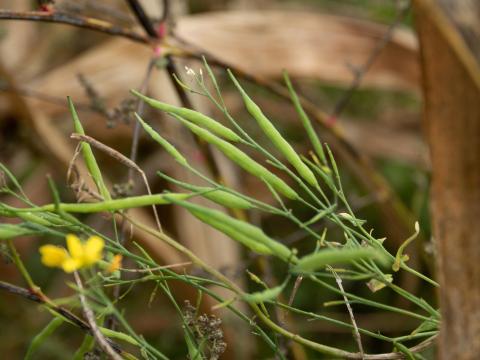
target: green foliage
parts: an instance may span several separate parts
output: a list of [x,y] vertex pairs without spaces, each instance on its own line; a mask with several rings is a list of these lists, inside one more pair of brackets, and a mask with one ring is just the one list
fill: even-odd
[[[159,291],[178,313],[179,333],[184,342],[184,354],[188,353],[190,358],[202,359],[225,350],[218,319],[197,314],[203,294],[209,295],[244,323],[272,353],[283,359],[277,340],[277,335],[296,342],[312,351],[332,357],[353,357],[353,352],[308,339],[305,332],[294,333],[275,322],[270,313],[280,309],[308,319],[314,319],[359,332],[363,336],[387,343],[407,356],[412,356],[411,344],[435,337],[440,323],[439,311],[423,299],[396,285],[398,270],[407,272],[436,287],[435,281],[407,266],[406,247],[415,237],[408,238],[398,251],[390,252],[384,245],[384,239],[375,237],[365,221],[357,217],[345,194],[337,164],[330,148],[320,141],[287,76],[285,78],[293,103],[315,152],[311,157],[298,154],[230,72],[230,77],[240,94],[247,110],[286,161],[277,157],[256,140],[238,123],[225,106],[220,88],[209,66],[205,61],[205,69],[216,93],[211,94],[203,76],[190,71],[195,89],[182,82],[182,87],[209,99],[224,116],[230,127],[194,110],[175,107],[144,96],[137,92],[133,93],[154,107],[168,113],[198,137],[217,149],[240,168],[265,183],[275,202],[267,203],[238,191],[207,177],[197,169],[171,144],[140,117],[136,117],[148,135],[184,168],[207,182],[209,186],[200,186],[184,183],[159,172],[161,178],[192,192],[186,193],[167,193],[111,199],[99,166],[89,145],[82,142],[82,152],[89,171],[104,200],[92,203],[63,203],[53,186],[54,203],[38,207],[26,197],[14,176],[2,165],[1,169],[7,174],[13,190],[6,185],[2,190],[16,195],[25,205],[20,209],[0,202],[0,215],[23,220],[22,225],[0,225],[0,238],[10,240],[23,235],[62,236],[72,232],[84,236],[98,235],[105,240],[110,260],[113,254],[121,255],[136,267],[136,277],[123,275],[130,269],[118,268],[110,273],[99,267],[94,271],[82,270],[80,275],[86,285],[85,295],[98,318],[110,316],[119,324],[116,330],[98,326],[105,337],[131,349],[131,353],[122,350],[122,356],[129,358],[168,359],[167,355],[134,330],[125,315],[130,309],[121,310],[109,295],[109,288],[118,286],[129,289],[122,296],[128,297],[129,291],[142,283],[152,283],[155,287],[151,302]],[[137,222],[124,213],[126,209],[149,205],[181,206],[205,224],[223,233],[266,262],[273,261],[277,283],[249,272],[251,280],[265,288],[259,291],[245,291],[228,277],[200,259],[196,254],[164,233]],[[159,266],[138,243],[135,251],[129,250],[119,241],[99,232],[71,214],[79,213],[90,214],[99,212],[114,213],[125,218],[136,228],[175,248],[204,272],[199,276]],[[310,293],[334,297],[333,303],[343,305],[348,302],[363,309],[379,309],[412,319],[417,322],[408,335],[396,337],[354,325],[315,311],[310,311],[294,305],[297,291],[300,299],[304,290],[299,284],[308,281]],[[276,222],[288,225],[307,239],[302,247],[296,247],[262,228],[261,224],[252,224],[246,215],[239,219],[236,212],[229,213],[193,203],[193,197],[203,197],[229,209],[249,211],[274,218]],[[199,294],[197,307],[184,310],[169,288],[172,281],[181,282],[197,290]],[[58,321],[54,321],[32,341],[29,355],[53,332]],[[383,302],[380,294],[387,291],[411,304],[407,309]],[[33,290],[37,288],[17,253],[13,251],[12,257]],[[80,358],[91,346],[91,338],[87,336],[74,358]],[[83,133],[83,127],[69,99],[76,132]],[[349,291],[339,286],[332,272],[326,266],[337,266],[334,271],[342,281],[349,283]],[[361,287],[367,291],[366,284],[375,294],[374,299],[351,291]],[[234,300],[244,301],[257,318],[253,321],[250,313],[234,304]],[[228,290],[234,298],[224,299],[211,285]],[[58,316],[56,304],[49,300],[41,304]],[[255,161],[244,148],[264,159]],[[66,318],[67,325],[74,326],[76,322]],[[72,299],[68,304],[78,306],[78,301]],[[290,302],[283,299],[290,291]],[[390,274],[393,263],[395,274]]]

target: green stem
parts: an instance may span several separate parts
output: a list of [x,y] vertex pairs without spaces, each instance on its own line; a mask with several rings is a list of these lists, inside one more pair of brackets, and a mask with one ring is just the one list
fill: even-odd
[[[58,210],[66,212],[79,213],[108,212],[153,205],[157,205],[170,204],[170,201],[166,200],[165,196],[180,200],[187,199],[196,194],[184,193],[173,193],[169,194],[144,195],[92,203],[58,203]],[[16,212],[43,212],[48,211],[52,212],[56,210],[55,204],[50,204],[32,208],[6,208]]]
[[9,248],[12,254],[13,260],[16,266],[19,270],[31,290],[36,292],[40,290],[40,288],[35,284],[28,271],[24,265],[11,239],[7,240]]

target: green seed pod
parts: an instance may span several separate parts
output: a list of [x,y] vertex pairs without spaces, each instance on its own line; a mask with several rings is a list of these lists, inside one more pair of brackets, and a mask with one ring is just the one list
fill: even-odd
[[228,208],[237,209],[242,209],[247,210],[253,208],[252,204],[248,201],[240,197],[226,191],[222,190],[216,190],[210,187],[194,187],[197,189],[193,191],[205,192],[202,196],[220,205],[224,206]]
[[[102,174],[94,155],[90,145],[85,142],[81,143],[82,154],[84,158],[86,166],[100,193],[105,200],[111,199],[110,194],[103,180]],[[70,97],[67,97],[68,103],[73,120],[74,124],[75,131],[81,135],[85,135],[85,133],[78,116],[72,101]]]
[[0,240],[4,240],[27,235],[35,234],[37,231],[25,227],[20,224],[0,224]]
[[291,99],[304,127],[311,142],[316,153],[322,161],[325,166],[327,163],[326,157],[323,148],[319,139],[314,129],[308,116],[304,110],[298,97],[293,87],[286,71],[284,73],[284,79],[290,94]]
[[30,344],[24,357],[24,360],[30,360],[40,355],[38,354],[34,355],[42,344],[46,342],[48,339],[64,321],[61,317],[54,317],[47,325],[43,330],[34,337]]
[[284,284],[258,292],[243,295],[242,298],[246,301],[252,303],[260,303],[274,299],[278,297],[283,290],[286,284],[284,282]]
[[45,226],[53,226],[53,224],[49,221],[42,217],[32,213],[28,212],[17,212],[16,216],[17,216],[23,220],[26,221],[36,224],[42,225]]
[[254,207],[250,202],[236,195],[223,190],[211,188],[212,187],[195,187],[197,192],[202,192],[201,196],[205,197],[211,201],[223,206],[233,209],[237,209],[248,210]]
[[290,249],[284,245],[267,236],[261,229],[244,221],[238,220],[222,212],[184,201],[179,201],[171,199],[172,202],[182,206],[202,221],[223,232],[234,239],[242,243],[252,249],[260,247],[264,253],[271,254],[280,258],[285,261],[296,261],[296,258]]
[[219,136],[231,141],[237,142],[242,139],[234,132],[217,121],[203,114],[187,108],[178,107],[168,104],[159,101],[148,97],[134,90],[130,90],[132,94],[138,97],[154,108],[159,109],[168,113],[178,115],[191,122],[207,129]]
[[184,156],[171,144],[165,139],[148,124],[135,112],[136,119],[140,122],[144,129],[152,138],[154,140],[158,143],[178,162],[183,165],[188,165],[188,163]]
[[255,176],[264,180],[285,196],[291,199],[297,199],[298,195],[294,190],[278,177],[252,159],[245,153],[226,141],[216,136],[210,132],[197,126],[194,124],[189,122],[178,116],[174,115],[174,117],[180,121],[198,136],[207,142],[217,147],[220,151],[245,170]]
[[327,265],[338,263],[343,263],[358,260],[363,260],[376,258],[382,260],[384,260],[376,250],[372,248],[350,248],[346,249],[327,249],[318,251],[318,252],[307,255],[300,259],[293,270],[296,272],[313,272],[322,269]]
[[256,253],[264,255],[273,255],[272,250],[263,244],[252,240],[251,238],[247,236],[221,221],[219,221],[200,211],[193,210],[189,210],[191,213],[193,215],[203,222],[209,225],[223,233],[233,239],[237,241],[244,246]]
[[[65,212],[80,213],[90,213],[114,211],[146,206],[171,204],[170,199],[184,200],[192,197],[192,194],[182,193],[172,193],[168,194],[162,194],[146,195],[124,198],[98,202],[92,203],[59,203],[59,209]],[[29,209],[31,211],[54,211],[56,205],[52,204],[48,204],[40,207]]]
[[249,201],[243,198],[229,192],[219,189],[215,189],[211,187],[198,186],[183,182],[170,177],[160,172],[156,173],[163,178],[171,182],[188,190],[201,193],[200,195],[220,205],[227,207],[227,208],[248,210],[254,207]]
[[267,117],[263,113],[259,106],[250,98],[233,75],[231,71],[228,70],[228,74],[241,94],[247,110],[257,122],[265,134],[272,142],[275,146],[286,158],[291,165],[295,168],[302,178],[306,180],[311,186],[318,187],[318,183],[313,173],[308,166],[305,165],[299,156],[289,143],[284,138]]

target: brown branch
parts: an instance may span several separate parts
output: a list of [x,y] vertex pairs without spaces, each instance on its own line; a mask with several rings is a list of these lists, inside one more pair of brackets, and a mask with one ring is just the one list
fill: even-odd
[[[146,175],[142,169],[133,161],[114,149],[93,138],[89,136],[75,133],[74,133],[69,136],[73,139],[85,142],[98,149],[129,168],[129,170],[133,170],[139,173],[143,180],[148,194],[152,195],[151,189],[148,182]],[[160,231],[162,231],[162,227],[155,205],[152,205],[152,209],[157,226]]]
[[[63,107],[67,107],[64,97],[60,97],[51,95],[23,86],[18,86],[14,88],[5,82],[0,81],[0,92],[11,92],[16,93],[21,96],[31,98],[42,101],[57,105]],[[87,111],[91,111],[96,112],[91,105],[84,103],[76,103],[75,105],[77,110]]]
[[0,20],[19,20],[44,22],[59,23],[81,28],[86,29],[126,38],[141,43],[150,44],[151,42],[149,38],[133,31],[110,23],[110,22],[94,18],[80,16],[68,13],[56,11],[52,12],[34,11],[20,11],[0,10]]
[[380,40],[373,49],[365,62],[360,68],[353,68],[354,78],[349,87],[336,104],[331,115],[331,121],[334,121],[345,109],[354,94],[360,85],[364,77],[375,61],[382,52],[385,47],[390,41],[393,35],[394,31],[404,19],[410,9],[410,2],[407,2],[398,12],[394,20],[390,25]]
[[[127,0],[127,2],[130,7],[132,11],[135,15],[137,19],[149,37],[154,38],[158,38],[158,35],[152,23],[146,14],[141,4],[136,0]],[[166,18],[166,16],[163,17]]]
[[[45,306],[57,313],[82,330],[87,332],[91,335],[93,335],[91,326],[86,322],[70,311],[60,306],[54,304],[54,302],[41,292],[35,291],[17,286],[0,280],[0,289],[15,295],[17,295],[26,299]],[[122,353],[121,347],[109,339],[106,339],[110,347],[113,348],[116,353]]]
[[[187,93],[174,78],[174,74],[178,73],[172,56],[169,54],[164,57],[167,60],[166,69],[167,74],[183,107],[193,109],[192,103]],[[128,3],[138,21],[144,29],[147,34],[153,39],[160,40],[160,34],[155,29],[152,23],[146,14],[142,6],[138,0],[127,0]],[[222,182],[220,171],[209,146],[196,136],[194,138],[198,147],[204,156],[207,166],[216,180]],[[168,21],[169,16],[170,2],[169,0],[163,0],[164,6],[162,17],[162,21]],[[140,124],[136,123],[136,128]],[[132,144],[132,150],[135,148]],[[142,100],[139,104],[143,104]]]

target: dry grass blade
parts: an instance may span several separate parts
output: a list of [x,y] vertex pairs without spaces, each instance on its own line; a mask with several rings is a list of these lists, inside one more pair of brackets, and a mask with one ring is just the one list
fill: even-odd
[[[146,188],[149,195],[152,195],[148,180],[143,170],[131,160],[122,154],[108,146],[87,135],[78,134],[74,133],[70,137],[74,139],[86,142],[110,156],[116,160],[129,168],[134,170],[140,174],[144,182]],[[155,206],[153,204],[152,208],[157,225],[159,230],[162,231],[161,223]]]
[[[232,66],[257,76],[272,78],[279,77],[285,68],[292,77],[301,77],[314,78],[333,83],[349,85],[354,77],[348,64],[359,65],[366,63],[370,54],[384,36],[386,30],[385,26],[345,17],[301,11],[268,10],[258,11],[216,12],[180,18],[175,34]],[[386,45],[363,80],[364,85],[390,89],[418,90],[420,73],[418,64],[416,40],[412,32],[397,27],[392,35],[390,43]]]
[[331,266],[327,266],[327,269],[332,273],[341,292],[346,306],[354,329],[354,336],[358,346],[360,352],[361,360],[365,359],[365,356],[362,343],[360,334],[355,319],[352,308],[346,295],[342,284],[342,280],[339,276]]

